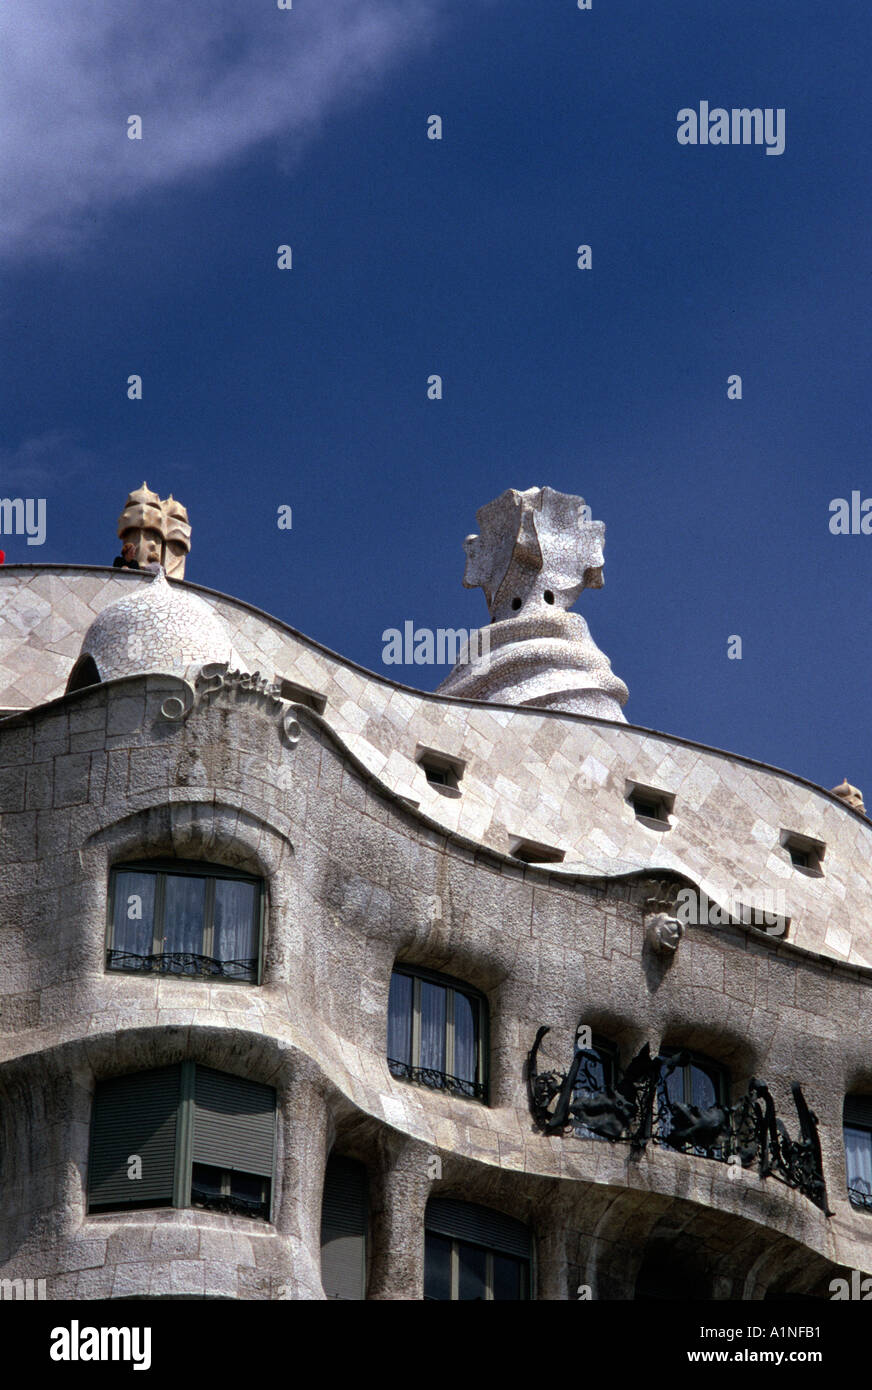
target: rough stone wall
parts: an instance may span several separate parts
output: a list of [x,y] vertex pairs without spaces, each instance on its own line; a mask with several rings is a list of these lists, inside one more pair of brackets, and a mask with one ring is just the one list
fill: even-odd
[[[274,619],[235,600],[189,586],[217,609],[243,659],[270,678],[276,673],[327,695],[326,721],[347,749],[391,791],[412,801],[441,826],[504,854],[518,837],[554,846],[566,855],[553,872],[607,877],[642,870],[683,873],[723,908],[727,892],[749,903],[771,901],[791,920],[790,941],[836,960],[872,966],[872,930],[868,906],[872,892],[872,824],[827,792],[786,773],[648,730],[570,715],[486,705],[407,690],[343,661]],[[98,611],[144,580],[132,573],[71,567],[12,566],[0,569],[3,628],[0,640],[0,705],[30,705],[60,696],[88,626]],[[626,798],[628,781],[652,786],[677,797],[670,831],[663,832],[638,821]],[[466,761],[461,797],[451,797],[430,783],[415,760],[419,744]],[[782,830],[802,834],[826,844],[823,877],[813,877],[794,867],[780,840]]]
[[[301,741],[289,748],[274,709],[237,689],[197,705],[184,722],[164,719],[160,706],[180,688],[173,677],[147,676],[96,687],[0,723],[0,1277],[48,1278],[50,1297],[190,1293],[247,1298],[321,1298],[318,1228],[324,1161],[330,1144],[367,1162],[374,1196],[369,1295],[378,1298],[421,1296],[423,1214],[428,1194],[442,1192],[493,1205],[527,1219],[535,1233],[540,1297],[567,1298],[585,1281],[601,1296],[629,1297],[648,1238],[705,1240],[713,1297],[761,1297],[797,1251],[797,1280],[840,1266],[870,1268],[870,1215],[852,1210],[845,1193],[841,1116],[844,1091],[872,1087],[870,974],[739,927],[692,926],[669,966],[643,953],[643,917],[637,886],[589,881],[522,865],[445,831],[382,786],[318,717],[300,709]],[[551,1025],[541,1063],[566,1067],[579,1019],[619,1042],[625,1063],[644,1040],[697,1047],[730,1067],[736,1096],[754,1074],[767,1080],[791,1134],[798,1132],[788,1087],[798,1079],[819,1120],[832,1219],[773,1178],[728,1181],[725,1165],[651,1147],[636,1161],[625,1146],[544,1136],[534,1129],[527,1106],[523,1064],[539,1024]],[[90,1102],[96,1079],[184,1057],[277,1086],[282,1112],[273,1226],[201,1211],[85,1214]],[[264,876],[268,895],[264,977],[260,987],[112,974],[104,970],[107,874],[114,861],[159,853],[237,865]],[[491,1010],[489,1106],[394,1080],[385,1062],[387,994],[396,959],[443,971],[483,990]],[[433,1152],[444,1161],[441,1182],[426,1177]]]

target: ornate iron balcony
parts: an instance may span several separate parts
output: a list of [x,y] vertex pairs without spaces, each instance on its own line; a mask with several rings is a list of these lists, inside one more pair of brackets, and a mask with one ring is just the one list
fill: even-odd
[[188,952],[169,952],[145,955],[114,950],[107,950],[106,968],[110,970],[143,973],[174,974],[197,978],[221,978],[253,981],[257,979],[257,958],[249,959],[223,960]]
[[460,1078],[432,1068],[417,1067],[388,1057],[388,1068],[395,1077],[454,1094],[483,1100],[485,1096],[485,1087],[483,1083]]
[[611,1086],[603,1086],[597,1071],[600,1059],[594,1050],[577,1049],[568,1072],[536,1072],[538,1051],[548,1027],[540,1027],[527,1061],[527,1080],[529,1105],[537,1127],[545,1133],[629,1143],[633,1151],[642,1152],[649,1141],[680,1152],[746,1168],[756,1164],[761,1177],[771,1176],[804,1194],[829,1217],[816,1117],[808,1108],[798,1082],[791,1086],[800,1126],[800,1139],[791,1139],[783,1123],[777,1119],[774,1101],[765,1083],[753,1078],[745,1095],[735,1105],[715,1105],[706,1109],[669,1099],[664,1082],[667,1073],[690,1060],[688,1053],[652,1057],[647,1043]]
[[852,1206],[863,1210],[872,1211],[872,1193],[866,1183],[861,1180],[863,1186],[848,1186],[848,1195]]

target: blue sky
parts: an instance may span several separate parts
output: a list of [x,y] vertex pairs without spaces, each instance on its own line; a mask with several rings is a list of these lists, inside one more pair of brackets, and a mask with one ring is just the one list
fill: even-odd
[[[187,504],[194,530],[187,578],[242,597],[370,669],[432,689],[447,669],[381,666],[382,632],[391,626],[472,627],[487,619],[482,593],[462,589],[463,537],[475,529],[475,510],[508,487],[550,486],[583,495],[607,528],[605,589],[584,594],[578,608],[630,691],[629,720],[760,758],[830,786],[846,775],[872,798],[872,752],[867,745],[872,537],[830,534],[830,499],[872,494],[870,453],[870,12],[858,3],[595,0],[590,12],[564,0],[295,0],[292,12],[249,0],[91,4],[9,0],[0,27],[8,74],[0,104],[3,129],[3,393],[0,494],[46,497],[47,540],[39,549],[5,536],[6,561],[111,563],[124,497],[143,480]],[[699,104],[785,108],[786,149],[678,145],[676,114]],[[126,139],[128,114],[143,116],[143,141]],[[293,271],[276,269],[276,247],[293,246]],[[126,399],[129,374],[142,374],[143,401]],[[443,400],[426,399],[429,374],[444,377]],[[443,116],[443,140],[427,140],[427,116]],[[576,269],[578,244],[592,245],[593,269]],[[727,400],[729,374],[742,374],[743,400]],[[743,637],[743,660],[726,659],[730,635]],[[278,506],[293,507],[292,531],[277,529]]]

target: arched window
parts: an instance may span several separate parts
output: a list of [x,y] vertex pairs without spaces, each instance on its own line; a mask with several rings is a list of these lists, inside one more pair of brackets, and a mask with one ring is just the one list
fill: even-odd
[[366,1249],[368,1222],[368,1187],[366,1170],[363,1164],[349,1158],[331,1155],[326,1166],[321,1219],[321,1256],[323,1289],[328,1299],[351,1301],[365,1299],[366,1273]]
[[276,1101],[273,1087],[188,1062],[98,1081],[93,1102],[88,1188],[90,1213],[152,1207],[195,1207],[270,1220],[273,1178]]
[[608,1040],[594,1035],[591,1046],[583,1050],[575,1082],[570,1110],[575,1134],[581,1138],[607,1139],[621,1137],[623,1132],[620,1113],[608,1112],[604,1102],[613,1096],[618,1074],[619,1057],[617,1047]]
[[657,1084],[655,1140],[686,1153],[717,1159],[726,1159],[725,1143],[728,1123],[729,1074],[720,1064],[702,1055],[677,1048],[662,1048],[661,1053],[661,1068]]
[[392,974],[389,994],[387,1054],[389,1068],[394,1076],[459,1095],[481,1099],[486,1097],[487,1023],[486,1002],[482,995],[458,981],[405,964],[396,967]]
[[845,1096],[843,1115],[843,1127],[846,1162],[846,1175],[848,1195],[852,1205],[860,1209],[872,1211],[872,1095],[856,1095]]
[[425,1301],[515,1301],[530,1299],[531,1242],[529,1230],[523,1223],[498,1211],[466,1202],[435,1197],[427,1203],[425,1219]]
[[250,875],[213,864],[170,859],[117,864],[111,872],[106,968],[112,970],[181,975],[198,978],[220,978],[257,984],[259,978],[262,899],[262,881]]

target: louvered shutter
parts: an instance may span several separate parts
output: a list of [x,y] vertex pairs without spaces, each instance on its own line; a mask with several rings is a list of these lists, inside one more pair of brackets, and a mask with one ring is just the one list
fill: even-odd
[[473,1204],[445,1198],[432,1198],[427,1205],[425,1222],[426,1230],[485,1247],[489,1250],[526,1259],[530,1258],[530,1236],[528,1228],[516,1219],[494,1210]]
[[276,1095],[272,1087],[197,1065],[195,1076],[194,1104],[193,1161],[268,1178],[273,1178]]
[[[174,1066],[113,1078],[97,1083],[94,1100],[89,1168],[89,1210],[116,1209],[129,1205],[172,1204],[177,1116],[180,1091],[180,1066]],[[135,1155],[140,1156],[142,1177],[138,1179],[128,1177],[128,1160]]]
[[368,1211],[366,1170],[362,1164],[336,1155],[328,1160],[323,1195],[321,1233],[322,1285],[328,1298],[344,1300],[362,1300],[365,1296],[366,1261],[366,1238]]
[[845,1097],[843,1118],[845,1124],[861,1126],[872,1129],[872,1095],[850,1095]]

